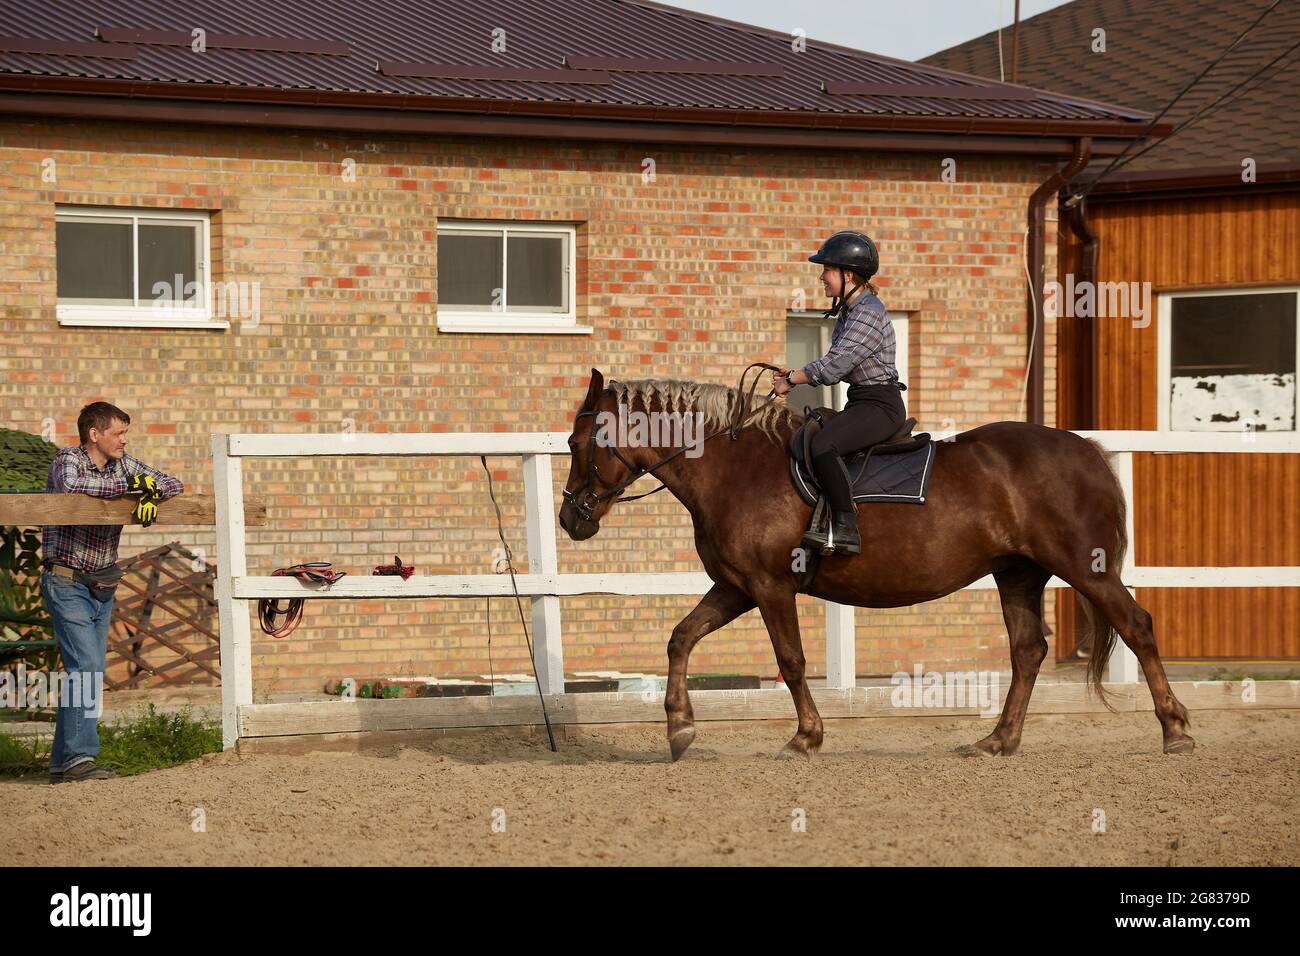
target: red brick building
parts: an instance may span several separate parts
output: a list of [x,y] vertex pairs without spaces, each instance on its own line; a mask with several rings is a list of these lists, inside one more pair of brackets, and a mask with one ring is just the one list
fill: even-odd
[[[407,4],[377,0],[358,18],[281,1],[130,3],[107,15],[88,10],[29,10],[0,45],[0,323],[0,424],[33,432],[52,422],[59,444],[75,441],[76,411],[89,400],[108,399],[133,414],[133,453],[181,477],[193,493],[212,493],[209,437],[213,432],[567,431],[593,365],[614,378],[671,377],[731,383],[749,361],[800,361],[821,344],[819,273],[805,258],[831,230],[863,227],[881,246],[880,293],[899,324],[910,413],[937,434],[1016,417],[1055,422],[1055,326],[1032,336],[1026,255],[1056,274],[1055,173],[1074,158],[1113,155],[1145,126],[1150,114],[929,68],[645,2],[431,4],[419,18]],[[482,470],[473,458],[250,464],[247,490],[268,496],[271,527],[250,532],[250,573],[319,558],[359,574],[397,554],[424,573],[484,572],[493,566],[496,528]],[[487,673],[489,623],[480,600],[309,605],[306,624],[287,642],[254,640],[255,690],[313,689],[340,675]],[[1006,666],[1005,635],[995,593],[964,592],[917,610],[857,612],[859,673],[925,666]],[[566,598],[565,655],[567,668],[663,671],[666,638],[694,598]],[[590,543],[558,542],[562,570],[698,570],[685,509],[665,495],[620,508]],[[700,644],[692,670],[775,674],[768,638],[755,611]],[[528,668],[512,605],[492,607],[492,666],[497,674]],[[492,462],[518,566],[527,563],[517,465]],[[819,603],[808,600],[803,620],[811,675],[824,661]],[[128,528],[124,555],[178,537]],[[1042,351],[1025,398],[1031,336]],[[211,533],[179,538],[211,554]]]

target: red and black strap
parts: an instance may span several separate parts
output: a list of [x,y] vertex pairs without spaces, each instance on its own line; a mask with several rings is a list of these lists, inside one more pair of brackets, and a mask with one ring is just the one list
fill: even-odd
[[[281,639],[292,633],[301,622],[304,600],[295,598],[282,600],[274,599],[262,599],[258,601],[259,622],[263,631],[274,638]],[[345,576],[346,572],[334,570],[329,562],[309,562],[276,569],[271,576],[289,576],[298,578],[303,584],[328,586]]]

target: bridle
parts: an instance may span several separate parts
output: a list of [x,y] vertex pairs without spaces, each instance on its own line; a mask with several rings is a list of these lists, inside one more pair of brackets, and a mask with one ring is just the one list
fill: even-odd
[[[606,500],[614,498],[615,503],[637,500],[656,493],[667,486],[662,483],[651,491],[639,495],[618,497],[625,489],[645,475],[654,473],[661,467],[685,452],[687,447],[678,449],[648,468],[642,468],[633,464],[615,443],[608,448],[629,471],[629,476],[612,486],[601,476],[596,460],[596,429],[593,424],[587,442],[587,473],[582,484],[572,492],[566,489],[562,493],[564,500],[574,508],[582,521],[594,521],[594,512]],[[730,424],[705,436],[700,443],[725,432],[733,440],[738,439],[740,431],[751,418],[775,400],[775,390],[768,393],[767,400],[751,411],[750,407],[763,370],[780,371],[779,366],[757,362],[749,365],[742,373],[737,391],[741,394]],[[750,386],[748,394],[745,393],[745,378],[754,367],[760,369]],[[575,427],[582,418],[599,414],[596,409],[579,412],[575,418]],[[596,482],[608,489],[602,492],[596,491]]]

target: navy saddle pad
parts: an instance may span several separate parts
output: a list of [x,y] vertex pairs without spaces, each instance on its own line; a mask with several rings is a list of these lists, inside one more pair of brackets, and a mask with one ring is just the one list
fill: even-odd
[[[843,459],[850,478],[850,484],[855,502],[897,502],[924,504],[931,474],[934,456],[934,441],[927,440],[916,449],[898,454],[873,454],[868,458],[867,451],[858,452]],[[798,461],[791,456],[790,465],[792,479],[799,494],[808,505],[815,506],[820,495],[820,490],[815,477]]]

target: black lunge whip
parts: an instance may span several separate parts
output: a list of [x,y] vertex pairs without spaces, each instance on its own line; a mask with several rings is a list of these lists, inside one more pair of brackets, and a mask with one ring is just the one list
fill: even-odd
[[[495,509],[499,536],[505,551],[506,563],[510,574],[516,602],[533,670],[534,677],[551,750],[557,753],[557,748],[553,731],[547,711],[545,699],[537,672],[535,657],[530,639],[519,593],[512,560],[512,552],[504,536],[501,509],[495,497],[492,476],[484,455],[480,455],[480,460],[487,475],[490,495]],[[490,595],[488,598],[490,614]]]

